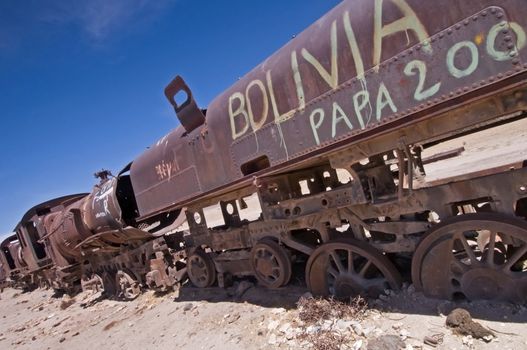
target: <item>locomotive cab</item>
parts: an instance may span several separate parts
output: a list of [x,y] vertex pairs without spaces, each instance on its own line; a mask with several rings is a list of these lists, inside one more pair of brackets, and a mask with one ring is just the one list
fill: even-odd
[[17,244],[18,242],[17,236],[14,234],[7,238],[1,243],[0,248],[0,259],[7,273],[9,273],[14,270],[18,268],[15,261],[16,257],[12,253],[11,249],[10,249],[12,245]]

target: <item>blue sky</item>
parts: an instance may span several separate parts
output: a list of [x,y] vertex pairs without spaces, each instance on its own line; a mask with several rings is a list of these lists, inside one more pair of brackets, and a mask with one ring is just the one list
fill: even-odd
[[10,232],[28,208],[45,200],[72,193],[89,192],[94,183],[93,173],[103,167],[116,173],[151,144],[179,124],[163,94],[163,89],[177,73],[182,75],[190,86],[200,106],[206,107],[213,98],[339,2],[335,0],[243,1],[157,0],[83,0],[71,1],[8,0],[0,2],[0,213],[0,234]]

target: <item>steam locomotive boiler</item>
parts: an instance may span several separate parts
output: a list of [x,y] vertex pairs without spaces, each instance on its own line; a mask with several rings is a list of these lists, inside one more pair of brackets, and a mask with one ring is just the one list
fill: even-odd
[[[293,263],[304,263],[306,284],[315,295],[343,297],[356,294],[377,295],[387,288],[398,288],[404,278],[431,297],[526,301],[527,292],[527,173],[523,158],[505,157],[497,165],[466,168],[459,174],[432,180],[427,177],[427,160],[422,156],[428,149],[453,140],[525,118],[527,106],[527,3],[522,0],[437,1],[432,3],[415,0],[345,0],[215,99],[206,110],[199,108],[188,85],[178,76],[165,88],[165,95],[174,108],[181,125],[162,138],[122,170],[116,178],[101,173],[101,183],[89,194],[42,217],[39,234],[56,267],[80,278],[85,286],[96,285],[134,295],[139,284],[165,288],[179,282],[185,272],[196,287],[224,286],[228,276],[255,276],[259,283],[272,289],[286,285],[292,277]],[[189,230],[179,228],[184,214]],[[178,105],[175,96],[184,94],[184,102]]]

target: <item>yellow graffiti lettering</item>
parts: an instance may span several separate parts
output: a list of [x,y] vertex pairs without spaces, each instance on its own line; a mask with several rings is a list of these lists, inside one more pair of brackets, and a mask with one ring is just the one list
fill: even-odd
[[[462,41],[452,46],[449,50],[447,54],[447,66],[449,71],[451,75],[457,78],[462,78],[471,75],[477,68],[479,64],[479,55],[477,45],[470,41]],[[462,48],[466,48],[470,51],[471,60],[470,64],[467,68],[463,69],[459,69],[455,64],[455,59],[456,55]]]
[[359,122],[361,129],[365,129],[366,125],[364,121],[364,119],[362,115],[362,110],[368,106],[370,97],[369,96],[369,92],[366,90],[362,90],[354,95],[353,98],[355,112]]
[[[373,63],[374,67],[380,64],[382,56],[382,45],[383,39],[396,33],[403,32],[412,31],[420,42],[424,42],[429,36],[425,27],[411,7],[410,7],[405,0],[389,0],[398,7],[403,14],[403,17],[389,24],[383,25],[383,6],[384,0],[375,0],[374,27],[374,42]],[[423,50],[428,53],[432,53],[432,47],[429,45],[423,45]]]
[[331,73],[329,73],[315,57],[304,48],[301,52],[303,57],[313,66],[328,85],[334,90],[338,85],[338,68],[337,35],[337,28],[336,21],[333,21],[331,28],[331,33],[330,37],[331,43]]
[[[230,96],[229,101],[229,113],[230,121],[232,136],[233,140],[234,140],[246,133],[249,127],[248,113],[245,109],[245,99],[242,93],[237,92]],[[236,122],[235,118],[239,118],[242,117],[242,127],[240,131],[236,131]],[[239,100],[239,106],[234,110],[233,105],[235,100]]]
[[422,101],[434,95],[439,91],[441,84],[440,82],[425,90],[424,86],[427,73],[427,68],[424,61],[417,60],[413,60],[407,64],[404,70],[405,75],[410,76],[414,76],[417,72],[419,75],[419,80],[418,85],[414,94],[414,98],[418,101]]
[[363,62],[354,31],[353,30],[350,20],[350,16],[348,11],[346,11],[343,16],[344,27],[347,39],[350,46],[351,53],[354,60],[355,65],[356,73],[358,77],[364,77],[364,66]]
[[353,127],[352,124],[343,110],[337,102],[333,102],[332,124],[332,137],[334,138],[336,135],[337,124],[342,121],[344,121],[350,131]]
[[[320,145],[320,141],[318,133],[318,129],[322,124],[325,116],[325,112],[322,108],[318,108],[314,110],[313,110],[309,117],[312,130],[317,145]],[[315,121],[315,117],[317,117],[318,115],[318,119],[319,120]]]
[[382,116],[382,112],[385,107],[388,106],[390,107],[393,113],[397,113],[397,109],[393,101],[389,92],[384,83],[381,83],[379,89],[377,97],[376,106],[376,118],[379,122]]
[[[506,61],[511,59],[518,54],[519,50],[521,50],[526,46],[527,42],[527,37],[526,33],[522,27],[518,23],[514,22],[509,22],[502,21],[491,28],[487,37],[486,46],[487,53],[494,59],[497,61]],[[510,29],[516,34],[516,47],[511,51],[502,51],[496,49],[496,42],[498,34],[505,28],[507,27],[507,23]]]
[[[262,127],[267,119],[269,108],[268,98],[265,86],[260,80],[255,80],[248,84],[246,91],[247,111],[248,113],[249,121],[253,131],[256,131]],[[256,122],[254,117],[253,108],[250,96],[250,91],[252,87],[257,87],[260,91],[262,95],[262,112],[260,117],[260,121]]]
[[299,69],[298,60],[296,51],[293,51],[291,55],[291,60],[293,73],[293,77],[295,82],[296,89],[298,101],[299,101],[299,108],[302,112],[303,111],[305,107],[305,96],[302,81],[301,75]]

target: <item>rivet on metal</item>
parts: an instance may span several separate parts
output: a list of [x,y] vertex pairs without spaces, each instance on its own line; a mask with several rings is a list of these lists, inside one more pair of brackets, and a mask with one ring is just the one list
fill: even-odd
[[520,60],[518,58],[514,58],[512,61],[512,64],[515,65],[516,65],[520,64]]
[[496,15],[497,18],[499,19],[503,17],[503,13],[502,12],[498,12]]
[[[466,20],[463,22],[465,26],[469,24],[469,22],[470,21]],[[456,27],[457,27],[457,26],[456,25]]]
[[447,31],[447,35],[448,33],[449,35],[452,34],[453,31],[450,27]]
[[476,15],[472,17],[473,22],[474,21],[477,21],[478,20],[478,16]]
[[461,29],[461,25],[460,24],[456,24],[455,28],[458,30]]
[[485,17],[486,15],[487,17],[487,11],[485,10],[481,12],[481,15]]

